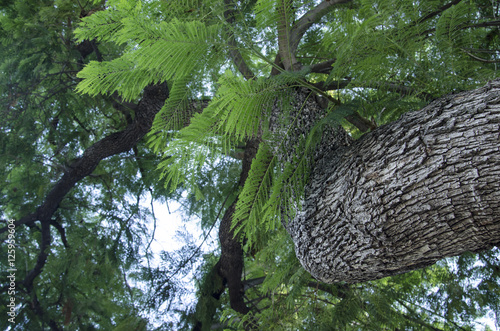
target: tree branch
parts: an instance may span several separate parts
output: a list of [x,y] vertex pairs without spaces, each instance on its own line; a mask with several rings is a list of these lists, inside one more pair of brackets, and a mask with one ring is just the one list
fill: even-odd
[[[145,88],[144,96],[137,108],[136,116],[134,122],[127,126],[125,130],[114,133],[104,138],[88,148],[81,157],[72,163],[62,177],[47,195],[44,202],[36,211],[22,218],[18,221],[14,222],[16,226],[33,222],[37,220],[50,222],[52,216],[67,193],[75,186],[78,181],[91,174],[101,160],[113,155],[128,151],[147,133],[148,133],[156,114],[160,110],[168,95],[168,89],[166,83],[159,85],[151,85]],[[0,233],[6,232],[7,227],[0,228]]]
[[[221,256],[217,264],[217,270],[222,279],[226,280],[229,293],[231,307],[236,311],[243,314],[247,314],[251,311],[246,305],[243,298],[243,293],[244,286],[241,278],[244,264],[243,257],[243,250],[240,239],[235,237],[232,225],[233,214],[237,201],[235,201],[226,211],[221,221],[219,228],[219,236],[221,248]],[[245,155],[243,160],[242,171],[240,177],[240,185],[243,186],[249,174],[251,164],[257,152],[259,144],[259,140],[249,140],[245,149]]]
[[358,112],[354,111],[354,112],[346,116],[345,117],[345,118],[348,122],[352,124],[362,132],[366,132],[370,130],[370,131],[376,129],[376,125],[367,119],[361,116]]
[[[101,160],[112,155],[130,150],[149,130],[156,114],[160,110],[168,95],[168,89],[166,83],[158,85],[153,85],[146,87],[143,98],[138,106],[135,121],[124,130],[110,135],[97,142],[86,150],[81,158],[72,163],[66,172],[47,195],[42,205],[38,207],[36,211],[26,216],[15,222],[16,226],[24,224],[31,225],[35,220],[40,220],[42,233],[40,244],[40,251],[34,268],[28,272],[22,283],[26,287],[27,292],[31,292],[34,280],[42,271],[47,259],[51,242],[50,227],[52,215],[58,208],[60,203],[69,191],[75,186],[78,181],[91,174]],[[8,227],[3,227],[0,231],[1,234],[6,231]]]
[[336,59],[331,59],[326,61],[311,65],[310,67],[310,71],[313,73],[329,73],[332,69],[332,64],[336,62]]
[[331,0],[327,1],[323,1],[318,5],[314,8],[307,12],[298,20],[293,24],[290,34],[290,50],[293,54],[296,50],[300,41],[307,30],[317,21],[331,10],[338,4],[351,2],[351,0]]
[[280,16],[279,18],[277,30],[278,34],[278,53],[280,57],[285,70],[294,70],[298,63],[295,57],[295,50],[291,46],[291,38],[290,19],[288,16],[287,9],[289,0],[279,0],[277,10]]
[[353,87],[369,88],[380,89],[385,89],[391,92],[397,93],[403,96],[414,95],[424,100],[430,101],[434,99],[434,98],[430,93],[418,91],[410,87],[401,84],[389,82],[354,82],[350,79],[346,79],[339,81],[335,81],[325,84],[325,82],[321,82],[312,84],[314,86],[319,89],[324,91],[331,90],[336,90],[343,89],[350,85]]
[[411,25],[409,26],[417,25],[415,24],[420,24],[440,14],[449,8],[461,2],[463,0],[455,0],[441,7],[435,11],[430,13],[423,17],[419,19]]
[[57,220],[51,220],[50,224],[55,227],[58,231],[61,237],[61,239],[65,248],[68,248],[69,246],[65,232],[65,231],[64,227],[60,224],[59,224]]
[[[233,62],[245,79],[249,80],[254,78],[255,76],[254,74],[245,61],[242,55],[239,50],[233,31],[230,30],[228,38],[229,52],[231,58]],[[223,0],[227,10],[224,11],[224,17],[226,21],[229,25],[233,24],[235,20],[234,11],[232,8],[234,4],[232,0]]]
[[473,59],[481,62],[488,63],[500,63],[500,60],[490,60],[484,59],[473,54],[469,52],[462,48],[459,49]]
[[[477,252],[498,245],[500,236],[500,198],[498,176],[500,165],[498,154],[498,125],[500,121],[500,80],[494,80],[482,88],[437,99],[420,111],[407,113],[398,120],[367,134],[347,147],[336,147],[333,152],[322,152],[315,161],[305,192],[306,197],[300,213],[286,225],[295,245],[297,256],[306,270],[318,280],[329,283],[344,281],[352,283],[376,279],[428,266],[445,257],[458,255],[466,251]],[[333,139],[326,135],[317,150],[324,151],[334,144]],[[338,141],[343,144],[342,136]]]
[[259,285],[263,283],[266,277],[267,276],[263,276],[263,277],[254,278],[252,279],[248,279],[243,282],[244,290],[245,291],[257,285]]
[[33,288],[33,281],[42,271],[47,259],[51,242],[50,226],[49,222],[42,222],[41,227],[40,252],[37,258],[36,264],[35,264],[34,268],[29,271],[26,276],[22,282],[26,289],[29,294]]

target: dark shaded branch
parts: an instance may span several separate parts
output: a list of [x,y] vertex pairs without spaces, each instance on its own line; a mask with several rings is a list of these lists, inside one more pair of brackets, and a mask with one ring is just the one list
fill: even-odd
[[[244,292],[248,287],[242,280],[242,275],[244,263],[243,255],[243,251],[240,238],[235,238],[232,229],[232,219],[236,203],[236,200],[226,211],[220,223],[219,230],[219,237],[221,248],[221,255],[218,261],[208,276],[213,284],[210,293],[204,294],[199,298],[196,310],[198,316],[194,323],[193,330],[200,330],[205,329],[210,326],[202,324],[212,319],[215,312],[213,300],[219,300],[226,287],[228,288],[231,308],[240,313],[247,314],[250,310],[245,302]],[[247,142],[243,159],[242,170],[239,184],[243,185],[247,178],[251,163],[257,152],[259,144],[259,140],[255,139]],[[245,329],[255,329],[256,323],[251,317],[249,322],[244,324]],[[206,318],[198,318],[203,314]]]
[[449,8],[461,2],[463,0],[455,0],[441,7],[435,11],[430,13],[416,21],[411,26],[415,25],[420,24],[440,14]]
[[313,73],[329,73],[332,69],[332,64],[336,62],[336,59],[331,59],[320,63],[314,64],[310,66],[310,71]]
[[[221,256],[217,264],[217,270],[222,279],[226,282],[229,292],[231,306],[234,310],[243,314],[247,314],[250,310],[246,305],[243,298],[244,290],[243,282],[241,278],[244,264],[243,259],[243,250],[240,239],[235,237],[232,228],[232,219],[237,200],[226,210],[219,227],[219,236],[221,247]],[[243,186],[248,176],[252,162],[257,152],[260,141],[256,139],[247,141],[240,179],[240,186]]]
[[263,283],[266,277],[267,276],[265,276],[261,277],[252,279],[245,280],[243,283],[244,289],[244,291],[248,290],[248,289],[261,284]]
[[281,55],[280,57],[279,51],[275,58],[273,67],[272,67],[270,76],[274,76],[280,74],[284,68],[283,64],[281,60]]
[[[168,90],[166,83],[159,85],[153,85],[146,87],[143,98],[139,104],[135,120],[125,130],[107,136],[90,147],[84,152],[83,156],[71,164],[66,172],[47,195],[42,205],[37,208],[36,212],[30,214],[15,222],[16,226],[24,224],[32,225],[34,221],[39,220],[41,224],[41,229],[42,233],[40,245],[40,251],[34,268],[28,272],[25,278],[22,282],[26,288],[27,292],[31,292],[34,280],[42,271],[48,257],[51,240],[50,230],[51,218],[61,202],[68,192],[75,186],[78,181],[91,174],[101,160],[112,155],[128,151],[149,131],[156,113],[160,110],[164,102],[168,96]],[[6,231],[8,227],[3,227],[0,231],[1,234]]]
[[323,91],[336,90],[344,89],[345,88],[351,84],[351,80],[349,79],[345,79],[344,80],[328,82],[330,83],[326,84],[325,82],[311,83],[313,86]]
[[41,223],[40,253],[39,254],[34,268],[29,271],[22,282],[26,289],[28,293],[32,291],[33,285],[33,281],[42,271],[47,259],[49,251],[49,247],[51,243],[50,226],[49,222],[45,222],[47,221]]
[[[101,160],[113,155],[129,151],[149,130],[156,114],[161,108],[168,95],[168,90],[166,83],[159,85],[153,85],[146,87],[143,98],[137,108],[136,116],[134,122],[127,126],[125,130],[111,134],[97,142],[86,150],[83,155],[71,164],[66,172],[47,195],[44,202],[35,212],[28,215],[15,222],[16,226],[24,224],[31,223],[36,220],[45,221],[50,221],[53,214],[66,194],[75,186],[78,181],[91,174]],[[6,232],[7,227],[0,229],[0,233]]]
[[68,248],[69,246],[66,236],[64,227],[60,224],[59,224],[57,220],[51,220],[50,224],[55,227],[58,231],[61,237],[61,239],[65,248]]
[[350,79],[344,79],[344,80],[329,82],[331,83],[326,84],[322,82],[311,84],[315,87],[319,89],[324,91],[331,90],[336,90],[343,89],[350,85],[352,87],[370,88],[379,89],[385,89],[388,91],[397,93],[403,96],[413,95],[418,97],[424,100],[430,101],[434,99],[432,95],[426,92],[418,91],[410,87],[401,84],[389,82],[361,82],[353,81]]
[[500,63],[500,60],[490,60],[484,59],[473,54],[469,52],[462,48],[461,49],[462,53],[463,52],[473,59],[481,62],[488,63]]
[[352,124],[362,132],[366,132],[370,130],[370,131],[376,129],[376,125],[367,119],[363,117],[357,112],[353,112],[353,113],[346,116],[345,117],[345,118],[348,122]]

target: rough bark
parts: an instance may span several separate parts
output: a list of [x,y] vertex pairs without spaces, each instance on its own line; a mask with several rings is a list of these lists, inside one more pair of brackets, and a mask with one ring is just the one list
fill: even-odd
[[319,280],[329,283],[340,282],[360,282],[389,276],[433,264],[440,259],[470,251],[481,251],[500,244],[500,80],[495,80],[483,88],[438,99],[420,111],[405,114],[400,120],[381,127],[349,145],[332,141],[332,136],[328,134],[320,146],[308,185],[302,211],[285,226],[295,242],[296,254],[306,270]]

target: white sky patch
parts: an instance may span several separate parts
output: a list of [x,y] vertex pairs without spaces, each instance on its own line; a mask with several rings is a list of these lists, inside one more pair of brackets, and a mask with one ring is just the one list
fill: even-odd
[[[151,217],[148,227],[152,236],[154,231],[154,238],[151,243],[150,250],[153,254],[153,258],[149,261],[152,268],[158,267],[165,268],[165,264],[160,257],[162,251],[169,252],[174,256],[175,252],[181,250],[186,244],[177,233],[189,233],[194,240],[196,247],[200,247],[202,254],[214,251],[217,246],[218,236],[217,227],[213,228],[205,241],[205,236],[199,225],[199,221],[196,217],[192,217],[189,221],[186,221],[182,211],[182,207],[180,203],[175,201],[168,201],[168,203],[155,201],[153,202],[154,214],[156,218],[156,228],[154,229],[154,221]],[[172,303],[172,307],[178,310],[187,310],[195,305],[197,301],[195,294],[194,274],[195,268],[192,269],[181,280],[185,282],[185,293],[176,296]],[[168,303],[164,303],[157,312],[151,312],[148,314],[144,312],[154,327],[160,327],[163,322],[178,322],[178,316],[175,312],[164,314]],[[148,194],[142,201],[143,207],[151,208],[151,198]],[[146,283],[138,286],[145,290]],[[142,262],[147,267],[147,261]],[[176,270],[170,270],[173,274]],[[148,242],[152,239],[149,237]]]

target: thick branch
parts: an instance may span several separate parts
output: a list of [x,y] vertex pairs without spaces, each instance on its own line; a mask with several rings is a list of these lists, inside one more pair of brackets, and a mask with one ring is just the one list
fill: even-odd
[[355,111],[350,114],[345,117],[345,118],[348,122],[352,124],[362,132],[366,132],[370,130],[374,130],[376,127],[376,125],[370,121],[360,115],[358,112]]
[[332,64],[336,62],[336,59],[331,59],[320,63],[314,64],[310,66],[310,71],[313,73],[329,73],[332,69]]
[[458,255],[466,251],[481,251],[500,244],[500,138],[500,79],[483,88],[438,99],[419,112],[408,113],[399,120],[373,131],[347,147],[331,149],[332,142],[328,141],[311,174],[303,208],[298,217],[288,223],[287,228],[295,243],[297,256],[306,269],[319,280],[329,283],[344,281],[349,283],[366,281],[405,272],[432,264],[445,257]]

